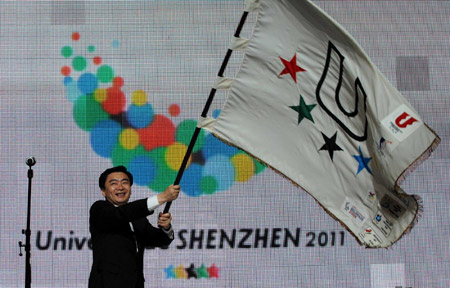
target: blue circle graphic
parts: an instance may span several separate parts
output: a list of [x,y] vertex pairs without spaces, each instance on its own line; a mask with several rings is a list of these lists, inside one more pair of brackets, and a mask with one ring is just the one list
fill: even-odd
[[85,94],[91,94],[96,90],[98,86],[98,82],[97,78],[94,74],[90,73],[84,73],[79,77],[78,82],[78,87],[80,91],[81,92]]
[[153,108],[151,104],[146,104],[142,106],[138,106],[133,104],[129,107],[127,114],[127,118],[129,122],[133,127],[138,128],[144,128],[148,126],[152,121],[154,116]]
[[133,177],[135,183],[142,186],[146,186],[150,184],[154,180],[156,173],[156,166],[152,159],[148,156],[144,155],[137,156],[129,163],[128,168],[131,173],[132,173]]
[[97,123],[92,130],[90,139],[92,148],[97,154],[103,157],[108,158],[112,156],[112,151],[117,144],[119,135],[121,128],[120,124],[112,120],[102,120]]

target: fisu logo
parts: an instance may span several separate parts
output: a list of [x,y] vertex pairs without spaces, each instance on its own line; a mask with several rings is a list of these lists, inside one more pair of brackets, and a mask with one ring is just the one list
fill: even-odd
[[401,105],[381,121],[384,127],[394,135],[397,140],[402,141],[406,139],[410,135],[417,129],[420,127],[422,122],[415,112],[410,108],[406,105]]
[[415,118],[409,115],[408,113],[404,112],[395,120],[395,124],[399,127],[401,128],[405,128],[409,125],[411,125],[415,122],[419,122]]

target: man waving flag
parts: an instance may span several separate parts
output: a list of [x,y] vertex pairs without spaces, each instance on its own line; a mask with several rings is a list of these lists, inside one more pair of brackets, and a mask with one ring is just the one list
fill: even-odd
[[230,87],[227,100],[217,120],[200,121],[199,126],[209,130],[218,138],[247,152],[286,177],[310,194],[331,216],[339,221],[359,242],[367,247],[389,247],[410,230],[416,221],[421,210],[420,197],[406,194],[399,186],[406,174],[424,160],[439,143],[439,138],[420,118],[415,110],[378,70],[353,38],[337,23],[311,2],[304,0],[263,0],[250,2],[248,6],[259,12],[253,35],[245,48],[245,55],[239,71]]

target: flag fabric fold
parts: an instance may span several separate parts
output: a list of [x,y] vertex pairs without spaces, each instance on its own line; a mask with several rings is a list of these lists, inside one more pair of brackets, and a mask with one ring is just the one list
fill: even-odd
[[228,144],[238,147],[283,175],[311,195],[331,216],[337,220],[363,245],[374,248],[391,246],[410,230],[417,220],[421,210],[420,197],[408,194],[400,188],[400,180],[438,145],[440,139],[420,118],[415,110],[378,70],[355,40],[335,21],[310,1],[300,0],[261,0],[258,4],[258,17],[241,66],[228,93],[227,99],[218,118],[203,127]]

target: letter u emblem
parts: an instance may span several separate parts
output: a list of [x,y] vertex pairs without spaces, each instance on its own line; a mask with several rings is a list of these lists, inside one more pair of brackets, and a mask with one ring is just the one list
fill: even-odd
[[395,123],[398,127],[402,128],[406,128],[408,125],[412,125],[415,121],[416,122],[418,121],[407,113],[405,112],[403,112],[400,116],[396,118]]

